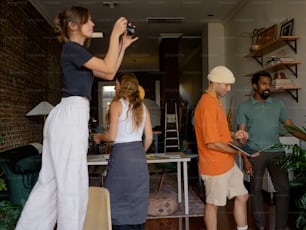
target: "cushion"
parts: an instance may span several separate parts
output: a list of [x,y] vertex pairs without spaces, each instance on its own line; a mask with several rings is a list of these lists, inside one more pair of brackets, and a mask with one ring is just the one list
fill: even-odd
[[150,193],[149,197],[148,214],[148,215],[153,216],[165,216],[170,215],[176,211],[178,207],[177,196],[176,194],[160,193]]
[[19,147],[9,150],[0,153],[0,163],[2,164],[6,164],[10,170],[15,171],[13,172],[17,173],[19,172],[15,172],[16,168],[16,163],[22,159],[31,156],[38,155],[39,153],[39,152],[34,146],[30,145],[25,145],[27,146],[23,146]]
[[40,154],[41,154],[43,149],[43,145],[42,144],[37,142],[34,142],[29,144],[36,148],[39,153]]
[[16,162],[15,168],[15,172],[18,173],[23,174],[32,173],[36,173],[40,171],[42,162],[42,156],[40,153],[39,155],[35,155],[26,157]]

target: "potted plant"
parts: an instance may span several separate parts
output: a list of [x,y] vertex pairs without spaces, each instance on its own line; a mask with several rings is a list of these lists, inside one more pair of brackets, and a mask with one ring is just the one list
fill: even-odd
[[[5,200],[1,201],[0,202],[0,230],[11,230],[15,229],[15,226],[20,215],[22,208],[21,206],[11,204],[9,201]],[[0,178],[0,191],[7,191],[6,183],[5,182],[4,178]],[[1,145],[5,138],[5,137],[3,134],[1,135],[0,136],[0,143]]]
[[[296,220],[296,228],[306,230],[306,183],[305,179],[306,171],[306,150],[300,146],[296,145],[283,145],[284,148],[290,149],[291,154],[285,154],[280,157],[276,159],[275,164],[288,171],[288,172],[292,172],[293,176],[292,180],[290,182],[290,187],[295,189],[299,191],[297,198],[295,202],[296,206],[299,210],[298,216]],[[284,126],[290,132],[296,132],[305,133],[306,129],[303,126],[304,131],[296,127],[290,126]]]
[[[22,208],[21,206],[14,205],[9,202],[10,201],[4,200],[2,201],[0,201],[0,230],[11,230],[15,229],[15,226],[20,215]],[[0,191],[7,190],[5,182],[3,178],[0,178]]]

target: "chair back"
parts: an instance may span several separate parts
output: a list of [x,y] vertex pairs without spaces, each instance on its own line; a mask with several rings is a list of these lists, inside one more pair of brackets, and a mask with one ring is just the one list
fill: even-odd
[[106,188],[102,187],[89,187],[89,197],[88,201],[87,212],[84,225],[84,230],[111,230],[112,228],[111,218],[110,197],[109,191]]

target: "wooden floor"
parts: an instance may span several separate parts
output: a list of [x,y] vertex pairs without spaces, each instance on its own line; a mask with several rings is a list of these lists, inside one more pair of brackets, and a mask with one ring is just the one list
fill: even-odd
[[[206,228],[204,222],[203,217],[194,217],[190,218],[187,218],[187,222],[185,218],[175,218],[151,219],[146,222],[146,230],[205,230]],[[219,208],[218,217],[218,229],[223,230],[232,230],[237,229],[233,217],[233,211],[232,213],[233,206],[233,202],[229,201],[227,205],[224,207]],[[271,200],[269,194],[264,193],[265,203],[265,209],[267,221],[267,229],[270,230],[275,229],[275,206]],[[296,229],[295,224],[295,220],[297,216],[297,212],[290,209],[289,214],[288,227],[286,228],[292,230]],[[248,203],[248,220],[249,230],[256,230],[256,226],[253,218],[251,209]],[[193,187],[193,190],[198,194],[201,199],[203,199],[203,195],[201,196],[197,187]]]
[[[192,217],[187,219],[183,218],[171,218],[151,219],[147,220],[146,225],[146,230],[206,230],[204,222],[203,217]],[[229,201],[225,207],[220,207],[218,214],[218,230],[235,230],[236,228],[235,222],[233,218],[233,201]],[[265,208],[267,223],[267,230],[275,230],[275,206],[270,198],[270,194],[263,192],[265,204]],[[295,220],[298,214],[294,205],[294,199],[296,199],[296,195],[293,190],[292,192],[291,190],[290,207],[288,219],[288,225],[287,230],[293,230],[297,229],[295,226]],[[190,181],[189,180],[189,185],[202,201],[204,201],[204,195],[200,188],[198,181],[198,178],[194,176],[192,177],[193,172],[189,172],[189,178],[194,178]],[[249,230],[256,230],[256,225],[255,225],[250,204],[248,204],[248,220]],[[91,183],[95,184],[97,181],[101,182],[101,178],[99,176],[98,180],[92,178]],[[246,184],[247,189],[248,188],[248,184]]]

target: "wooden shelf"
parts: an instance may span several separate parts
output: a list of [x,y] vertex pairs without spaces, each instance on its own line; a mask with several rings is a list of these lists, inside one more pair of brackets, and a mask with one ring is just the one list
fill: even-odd
[[265,45],[256,51],[250,53],[245,56],[246,57],[252,57],[259,63],[263,66],[263,56],[275,50],[287,45],[288,46],[296,53],[297,51],[297,43],[296,41],[302,37],[300,36],[283,36]]
[[[264,66],[264,55],[269,53],[282,47],[287,46],[291,48],[297,54],[297,40],[303,38],[300,36],[283,36],[265,45],[259,49],[246,55],[245,57],[251,57],[255,59],[261,66]],[[262,68],[261,71],[276,72],[285,69],[289,70],[297,79],[298,73],[297,66],[302,62],[294,61],[282,61],[272,65],[270,64]],[[271,93],[286,93],[290,95],[297,103],[299,99],[298,94],[298,90],[302,88],[298,86],[294,86],[288,85],[290,86],[279,87],[271,89]],[[252,74],[248,74],[245,76],[251,76],[255,74],[253,73]],[[250,94],[247,95],[250,96]]]
[[[288,69],[297,79],[298,75],[297,66],[299,64],[301,64],[301,62],[295,61],[284,61],[271,65],[269,65],[260,70],[270,72],[276,72],[284,69]],[[246,75],[244,76],[251,76],[255,74],[253,73],[251,73]]]
[[280,86],[272,87],[271,91],[274,92],[278,91],[279,90],[289,90],[302,89],[302,87],[298,86],[294,86],[288,85],[290,86]]
[[295,87],[280,87],[272,90],[271,92],[274,93],[283,93],[285,92],[288,93],[297,103],[299,99],[298,94],[298,90],[302,88],[297,86]]
[[[288,93],[297,103],[299,98],[298,95],[298,90],[303,88],[299,86],[287,86],[289,87],[284,86],[282,87],[272,88],[271,91],[272,94],[279,93]],[[250,96],[253,94],[247,94],[244,96]]]

